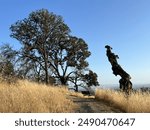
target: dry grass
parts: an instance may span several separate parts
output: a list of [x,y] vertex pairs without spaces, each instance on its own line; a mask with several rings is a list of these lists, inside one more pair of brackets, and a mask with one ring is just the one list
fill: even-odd
[[56,87],[48,86],[31,82],[25,80],[23,81],[19,81],[15,84],[9,84],[5,82],[0,83],[0,112],[4,112],[6,113],[10,112],[25,113],[25,112],[30,113],[34,113],[53,112],[73,112],[73,110],[75,106],[72,101],[66,98],[66,97],[69,92],[64,86]]
[[150,93],[143,93],[139,91],[140,92],[133,93],[129,96],[128,97],[121,92],[113,90],[110,90],[100,89],[96,91],[96,93],[95,98],[99,100],[104,100],[111,103],[117,107],[118,107],[124,111],[130,113],[144,113],[142,112],[146,113],[150,112]]
[[85,98],[89,96],[84,96],[81,92],[77,92],[71,91],[73,92],[70,92],[69,96],[79,97],[80,98]]

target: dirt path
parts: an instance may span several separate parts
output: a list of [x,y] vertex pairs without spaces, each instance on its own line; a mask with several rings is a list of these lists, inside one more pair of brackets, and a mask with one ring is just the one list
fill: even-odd
[[81,98],[83,97],[70,96],[70,99],[74,101],[73,102],[77,104],[78,106],[76,110],[74,111],[77,113],[121,113],[122,111],[118,109],[113,106],[110,106],[112,105],[103,101],[98,101],[92,96],[93,97],[83,98],[85,97]]

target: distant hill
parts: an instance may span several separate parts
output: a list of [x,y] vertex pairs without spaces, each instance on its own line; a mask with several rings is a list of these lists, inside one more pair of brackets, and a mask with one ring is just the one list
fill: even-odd
[[[104,84],[100,86],[101,88],[108,89],[118,89],[119,88],[119,84]],[[150,88],[150,84],[133,84],[133,89],[147,88]]]

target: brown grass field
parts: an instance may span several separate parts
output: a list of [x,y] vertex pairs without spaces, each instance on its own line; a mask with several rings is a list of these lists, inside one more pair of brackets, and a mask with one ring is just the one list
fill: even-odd
[[125,112],[130,113],[149,113],[150,111],[150,93],[146,92],[144,93],[139,91],[137,92],[132,93],[130,96],[127,96],[123,93],[118,91],[112,90],[100,89],[96,91],[95,99],[96,98],[98,100],[103,100],[110,103],[111,104],[117,107],[118,107]]
[[0,83],[0,112],[3,113],[41,113],[46,112],[51,113],[73,112],[75,105],[72,101],[66,98],[68,93],[69,93],[68,89],[62,86],[58,87],[47,86],[42,84],[38,84],[33,82],[30,82],[26,80],[22,81],[19,81],[15,84],[9,84],[4,82]]
[[[90,98],[87,96],[83,96],[83,94],[69,91],[65,86],[48,86],[43,84],[39,84],[34,82],[30,82],[26,80],[20,80],[15,83],[11,84],[7,83],[4,81],[0,83],[0,112],[3,113],[56,113],[75,112],[75,110],[78,106],[69,98],[71,96],[79,98]],[[121,92],[113,90],[99,89],[98,88],[95,95],[95,99],[100,101],[102,100],[109,103],[111,105],[120,109],[124,112],[131,113],[145,113],[150,112],[150,93],[135,92],[133,93],[129,96],[127,96]]]

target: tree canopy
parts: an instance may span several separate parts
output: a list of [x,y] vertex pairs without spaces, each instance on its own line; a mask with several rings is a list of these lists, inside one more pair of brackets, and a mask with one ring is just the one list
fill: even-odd
[[11,46],[9,44],[5,44],[1,46],[0,47],[0,76],[1,76],[5,79],[10,79],[8,78],[12,79],[10,78],[15,75],[15,71],[14,68],[16,60],[17,51],[13,50]]
[[[46,9],[42,9],[36,11],[29,14],[28,18],[23,19],[18,21],[14,24],[12,24],[10,28],[12,33],[11,32],[11,37],[15,38],[15,39],[19,40],[22,45],[20,52],[19,52],[24,63],[24,65],[30,64],[29,70],[35,70],[34,73],[36,72],[36,76],[38,77],[38,80],[43,79],[47,85],[51,81],[59,83],[65,85],[69,82],[76,83],[73,81],[77,79],[75,79],[75,75],[80,72],[83,75],[85,75],[89,65],[86,59],[91,55],[90,51],[88,50],[88,46],[86,42],[81,38],[79,38],[70,35],[70,31],[69,27],[65,24],[61,16],[51,13],[47,10]],[[80,81],[82,79],[80,78],[79,78]],[[81,77],[81,75],[77,75],[79,76]]]

